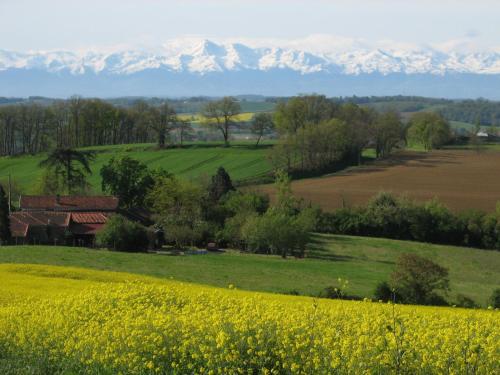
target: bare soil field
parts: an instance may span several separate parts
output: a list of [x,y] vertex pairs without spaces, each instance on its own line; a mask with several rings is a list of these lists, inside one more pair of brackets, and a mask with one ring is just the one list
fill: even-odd
[[[396,154],[387,160],[374,162],[369,165],[354,168],[328,176],[294,181],[292,187],[294,193],[308,202],[320,205],[325,210],[340,208],[344,204],[353,206],[366,203],[371,197],[381,191],[391,192],[399,195],[403,194],[418,201],[428,200],[436,197],[453,210],[477,209],[485,211],[495,211],[496,201],[500,201],[500,151],[488,151],[478,152],[470,150],[440,150],[429,152],[418,152],[406,151]],[[258,188],[273,195],[273,188],[270,184]]]

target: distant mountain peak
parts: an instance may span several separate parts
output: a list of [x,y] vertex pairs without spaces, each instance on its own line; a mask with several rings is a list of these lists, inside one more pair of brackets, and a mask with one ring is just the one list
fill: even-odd
[[483,96],[499,98],[500,50],[474,51],[464,47],[453,49],[451,43],[444,46],[416,46],[386,41],[373,45],[357,40],[320,35],[299,40],[283,42],[270,41],[262,42],[234,40],[216,41],[204,38],[190,37],[169,40],[158,48],[143,49],[133,48],[68,51],[61,50],[20,52],[0,50],[0,95],[60,95],[65,96],[77,93],[85,95],[216,95],[225,93],[238,94],[245,92],[270,95],[291,95],[303,92],[320,92],[344,95],[400,94],[457,97]]
[[89,70],[97,74],[104,72],[115,74],[130,74],[149,69],[163,69],[201,74],[245,69],[254,70],[287,69],[305,74],[334,71],[346,74],[378,73],[383,74],[399,73],[412,74],[444,74],[449,73],[500,74],[500,52],[445,52],[431,48],[409,49],[387,48],[359,46],[355,44],[350,48],[346,44],[321,47],[322,52],[315,53],[293,47],[269,46],[251,47],[243,43],[217,43],[208,39],[199,39],[193,38],[167,41],[161,50],[153,52],[128,50],[111,52],[90,51],[79,53],[70,51],[28,52],[24,53],[7,51],[0,51],[0,70],[13,69],[44,69],[50,72],[67,71],[73,74],[83,74]]

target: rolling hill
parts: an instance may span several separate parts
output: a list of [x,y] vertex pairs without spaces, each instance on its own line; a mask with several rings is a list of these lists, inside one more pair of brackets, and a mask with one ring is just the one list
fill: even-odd
[[498,271],[500,267],[500,252],[390,240],[347,236],[317,235],[309,246],[308,258],[302,259],[283,259],[277,256],[258,255],[231,251],[220,254],[174,256],[124,253],[78,248],[43,246],[0,246],[0,263],[27,263],[79,267],[101,270],[125,272],[222,287],[232,284],[241,289],[279,293],[296,292],[307,295],[316,295],[326,287],[336,285],[339,277],[350,281],[346,293],[370,298],[377,283],[388,278],[398,256],[403,253],[414,253],[428,258],[450,269],[451,292],[450,297],[453,301],[457,294],[464,294],[485,306],[488,298],[498,285]]
[[[125,155],[143,162],[152,168],[164,168],[169,172],[187,178],[195,178],[213,175],[219,166],[223,166],[229,173],[233,180],[238,181],[264,176],[270,171],[271,167],[266,157],[270,145],[265,142],[256,149],[253,141],[246,142],[241,141],[233,143],[232,147],[227,148],[218,143],[197,143],[189,144],[183,148],[175,148],[158,150],[154,144],[141,144],[93,147],[86,150],[96,150],[97,156],[91,166],[92,172],[89,181],[95,191],[99,192],[101,188],[99,172],[102,166],[112,158]],[[24,193],[32,192],[36,187],[36,181],[42,175],[43,171],[37,164],[45,158],[44,154],[10,157],[0,157],[0,181],[5,182],[8,174],[10,173],[15,184],[19,186]]]

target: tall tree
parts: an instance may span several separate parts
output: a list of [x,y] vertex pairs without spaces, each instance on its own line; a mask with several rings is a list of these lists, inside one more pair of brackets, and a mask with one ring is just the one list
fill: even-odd
[[158,145],[160,148],[164,148],[167,139],[177,120],[175,111],[169,104],[165,102],[157,108],[152,110],[152,117],[151,126],[156,133],[157,133]]
[[154,186],[149,193],[147,199],[157,218],[157,222],[164,230],[167,241],[174,242],[178,248],[183,248],[186,244],[195,242],[199,234],[198,230],[203,223],[202,212],[202,203],[204,198],[204,194],[201,188],[191,182],[171,177],[161,177],[156,180]]
[[[146,164],[126,156],[118,159],[113,158],[101,168],[100,173],[102,180],[102,191],[111,193],[119,198],[121,206],[126,208],[143,206],[145,198],[149,191],[154,186],[155,180],[155,173],[149,170]],[[168,175],[165,171],[162,175],[166,176]]]
[[348,123],[349,134],[349,138],[351,158],[360,165],[362,161],[362,155],[363,151],[367,146],[371,138],[372,128],[376,116],[374,111],[370,109],[367,109],[352,103],[347,103],[340,108],[338,118]]
[[61,176],[64,186],[65,192],[72,194],[84,190],[87,186],[86,177],[92,173],[90,167],[90,161],[95,158],[95,153],[90,151],[79,151],[69,148],[61,148],[55,150],[49,154],[47,158],[39,163],[39,166],[54,172],[56,176]]
[[179,143],[181,147],[183,146],[183,142],[187,140],[192,140],[193,136],[193,129],[191,125],[191,122],[188,120],[177,118],[177,120],[175,124],[175,128],[177,131]]
[[377,118],[374,125],[374,135],[376,154],[377,158],[388,156],[392,151],[404,137],[402,124],[398,113],[390,111],[380,115]]
[[408,137],[413,141],[422,145],[426,150],[437,149],[441,147],[451,139],[451,130],[449,122],[440,114],[432,112],[419,112],[412,116],[410,120],[410,125],[408,131]]
[[241,112],[241,107],[238,101],[232,97],[225,97],[218,101],[214,101],[207,103],[203,109],[202,114],[205,119],[205,123],[207,126],[212,127],[220,131],[224,139],[225,146],[229,146],[230,128],[234,123],[236,118]]
[[9,213],[10,215],[9,208],[9,203],[4,189],[2,185],[0,185],[0,241],[3,243],[9,241],[11,237],[10,224]]
[[69,101],[69,109],[71,117],[71,125],[73,129],[73,135],[71,138],[73,141],[71,146],[78,147],[80,144],[80,119],[82,111],[84,105],[84,101],[81,97],[77,96],[72,96]]
[[252,133],[257,136],[256,146],[258,146],[261,139],[265,134],[273,130],[274,128],[273,116],[268,113],[259,113],[254,115],[252,119],[251,128]]

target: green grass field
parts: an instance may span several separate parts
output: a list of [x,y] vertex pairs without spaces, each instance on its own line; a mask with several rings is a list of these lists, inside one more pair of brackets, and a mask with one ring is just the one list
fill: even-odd
[[[265,142],[256,149],[253,141],[239,141],[233,143],[231,147],[227,148],[218,143],[192,143],[183,148],[176,148],[160,150],[156,149],[154,144],[143,144],[106,146],[86,148],[97,152],[96,160],[90,164],[93,172],[88,181],[98,193],[101,189],[99,172],[102,166],[113,157],[126,156],[142,161],[152,168],[163,168],[170,172],[185,178],[192,178],[214,174],[218,167],[223,166],[236,181],[264,175],[272,169],[266,157],[270,144]],[[38,167],[38,163],[45,158],[45,154],[12,157],[0,157],[0,180],[5,182],[6,176],[10,173],[15,183],[19,185],[25,193],[33,192],[36,187],[36,183],[43,171]]]
[[500,252],[381,239],[344,236],[316,235],[313,242],[309,247],[309,257],[305,259],[285,259],[275,256],[248,254],[231,251],[221,254],[172,256],[152,254],[134,254],[76,248],[39,246],[0,247],[0,263],[26,263],[81,267],[100,270],[127,272],[223,287],[232,284],[241,289],[281,293],[287,293],[294,291],[307,295],[316,295],[327,286],[336,285],[338,277],[349,280],[348,294],[371,297],[377,283],[388,278],[398,256],[406,252],[413,252],[431,259],[448,268],[450,272],[451,287],[450,300],[454,300],[457,293],[465,294],[484,306],[494,289],[500,287]]

